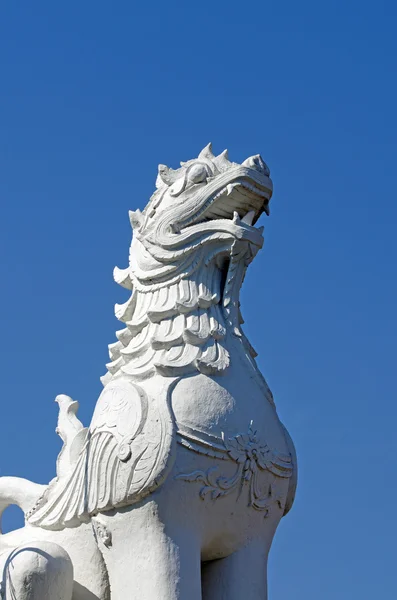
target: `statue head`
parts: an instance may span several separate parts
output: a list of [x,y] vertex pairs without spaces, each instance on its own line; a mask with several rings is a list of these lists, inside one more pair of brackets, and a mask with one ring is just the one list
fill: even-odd
[[[212,152],[211,143],[200,152],[198,158],[182,163],[180,169],[174,170],[160,164],[156,184],[157,189],[144,211],[143,227],[159,226],[160,224],[171,232],[178,233],[187,227],[200,223],[222,219],[232,221],[235,225],[240,219],[249,227],[255,222],[263,211],[268,212],[269,201],[272,193],[272,184],[268,167],[259,155],[250,157],[240,165],[229,161],[227,150],[215,157]],[[234,231],[232,224],[230,231]]]
[[[187,372],[188,368],[215,374],[227,368],[229,361],[226,339],[227,332],[231,331],[246,341],[249,351],[253,353],[240,329],[239,292],[247,266],[263,244],[262,227],[258,228],[254,226],[263,211],[268,214],[272,188],[269,169],[259,154],[252,156],[240,164],[229,161],[226,150],[215,157],[210,144],[202,150],[197,158],[183,163],[175,170],[159,164],[155,191],[144,210],[130,211],[133,234],[128,268],[123,270],[116,268],[114,274],[116,282],[133,291],[130,298],[124,305],[116,305],[116,316],[128,327],[117,334],[119,342],[110,347],[112,362],[107,365],[111,374],[122,372],[139,377],[158,371],[165,373]],[[175,358],[180,350],[181,358]]]
[[184,259],[197,247],[224,246],[227,253],[234,241],[244,241],[250,244],[254,255],[263,244],[262,229],[254,226],[262,212],[269,214],[269,203],[273,188],[269,169],[260,155],[251,156],[241,164],[230,161],[226,150],[217,156],[213,155],[210,143],[202,150],[197,158],[181,163],[181,167],[175,170],[159,164],[155,191],[144,210],[130,211],[130,219],[134,232],[130,269],[122,272],[116,271],[116,280],[120,283],[127,278],[145,279],[150,272],[150,280],[164,272],[169,273],[170,269],[161,269],[162,265],[174,264]]

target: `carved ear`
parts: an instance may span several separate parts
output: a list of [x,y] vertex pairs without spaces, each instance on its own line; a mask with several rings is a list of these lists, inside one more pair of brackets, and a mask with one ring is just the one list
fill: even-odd
[[212,151],[212,145],[210,142],[200,153],[198,157],[200,159],[206,158],[207,159],[212,160],[215,158]]
[[143,220],[143,216],[140,210],[138,209],[135,211],[129,211],[129,217],[132,229],[138,229],[141,227]]
[[156,186],[159,187],[158,182],[161,186],[161,182],[164,183],[168,186],[172,185],[178,177],[178,172],[162,164],[158,164],[158,177],[156,182]]

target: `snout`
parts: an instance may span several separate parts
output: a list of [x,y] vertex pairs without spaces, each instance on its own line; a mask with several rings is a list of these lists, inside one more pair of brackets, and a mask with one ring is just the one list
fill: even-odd
[[262,174],[268,177],[270,176],[270,170],[259,153],[246,159],[241,165],[252,169],[257,171]]

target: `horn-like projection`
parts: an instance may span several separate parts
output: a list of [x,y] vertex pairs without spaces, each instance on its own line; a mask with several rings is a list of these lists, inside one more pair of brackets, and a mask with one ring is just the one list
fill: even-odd
[[210,142],[200,153],[198,157],[200,159],[206,158],[207,159],[212,160],[215,158],[212,151],[212,145]]
[[229,169],[232,165],[228,158],[228,151],[226,148],[221,154],[214,159],[214,161],[217,167],[220,172],[224,172]]

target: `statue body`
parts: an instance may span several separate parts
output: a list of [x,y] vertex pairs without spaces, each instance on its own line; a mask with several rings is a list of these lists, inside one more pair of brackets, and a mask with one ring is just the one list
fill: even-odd
[[241,329],[239,293],[246,269],[263,243],[262,230],[253,226],[263,211],[267,212],[272,189],[268,168],[258,155],[239,165],[229,161],[225,152],[215,158],[209,145],[195,158],[174,171],[160,164],[157,188],[144,211],[129,213],[134,232],[128,269],[115,269],[115,280],[132,292],[124,305],[116,305],[116,315],[126,326],[116,333],[117,341],[109,346],[110,360],[90,426],[85,429],[76,416],[78,404],[65,395],[57,397],[60,409],[57,431],[65,442],[57,461],[57,477],[46,487],[15,478],[0,478],[0,510],[12,503],[20,504],[26,515],[26,527],[0,537],[3,598],[43,599],[40,584],[27,585],[25,580],[45,582],[47,600],[123,600],[127,598],[145,600],[258,600],[267,598],[266,559],[279,521],[292,505],[296,484],[296,457],[291,439],[279,420],[271,393],[256,364],[254,351]]

